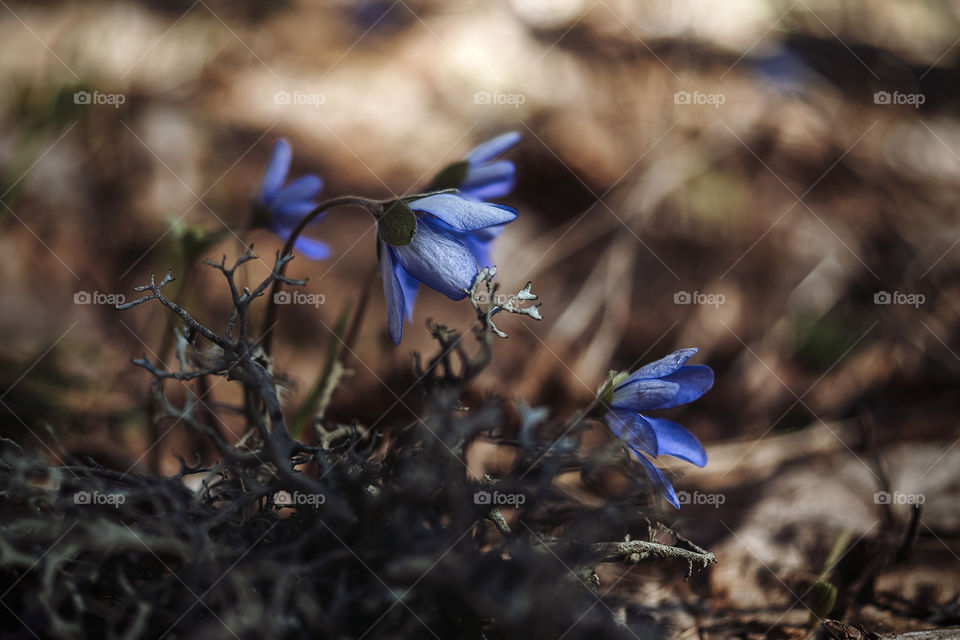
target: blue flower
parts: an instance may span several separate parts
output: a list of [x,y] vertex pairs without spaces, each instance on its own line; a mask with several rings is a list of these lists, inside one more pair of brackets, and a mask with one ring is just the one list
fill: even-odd
[[[288,142],[281,138],[276,145],[263,178],[260,191],[254,203],[258,223],[264,225],[286,241],[298,223],[317,206],[315,199],[322,189],[323,181],[315,175],[305,175],[284,186],[292,159],[292,151]],[[320,241],[300,235],[293,246],[312,260],[322,260],[330,255],[330,248]],[[318,222],[325,216],[320,215],[311,224]]]
[[644,366],[631,374],[614,375],[601,392],[601,399],[606,409],[604,419],[609,429],[633,451],[660,492],[674,507],[679,508],[679,502],[671,484],[663,474],[646,456],[670,455],[703,467],[708,459],[701,444],[687,429],[669,420],[641,415],[642,411],[674,408],[697,399],[713,386],[714,372],[706,365],[684,365],[699,350],[692,348],[676,351],[659,360]]
[[473,282],[485,254],[478,248],[472,235],[490,228],[503,225],[515,219],[518,213],[510,207],[468,200],[454,194],[442,193],[418,198],[408,202],[396,201],[388,205],[378,224],[378,250],[387,306],[390,335],[395,345],[401,342],[403,317],[412,320],[414,302],[420,282],[454,300],[462,299]]

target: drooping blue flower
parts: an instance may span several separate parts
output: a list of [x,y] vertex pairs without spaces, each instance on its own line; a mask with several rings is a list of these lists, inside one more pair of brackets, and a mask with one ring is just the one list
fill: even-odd
[[644,366],[631,374],[624,373],[613,376],[601,392],[603,405],[607,408],[604,419],[610,430],[634,452],[658,490],[674,507],[679,508],[679,503],[672,485],[664,475],[646,456],[670,455],[703,467],[708,459],[701,444],[687,429],[667,419],[650,417],[639,413],[653,410],[670,409],[696,400],[713,386],[714,372],[706,365],[684,365],[699,349],[690,348],[678,350],[659,360]]
[[408,202],[397,201],[388,206],[378,223],[378,250],[387,306],[390,335],[395,344],[401,343],[403,318],[412,319],[413,306],[420,282],[454,300],[463,299],[481,265],[481,254],[473,244],[470,234],[508,223],[516,218],[517,212],[510,207],[469,200],[452,193],[428,195]]
[[[264,225],[286,241],[299,222],[317,206],[315,199],[322,189],[323,183],[319,177],[311,174],[302,176],[284,186],[289,170],[292,158],[292,151],[289,143],[284,139],[279,139],[275,147],[262,181],[260,190],[254,203],[258,223]],[[301,235],[294,243],[294,247],[312,260],[320,260],[329,257],[330,250],[326,243]],[[322,220],[323,214],[312,221],[311,225]]]

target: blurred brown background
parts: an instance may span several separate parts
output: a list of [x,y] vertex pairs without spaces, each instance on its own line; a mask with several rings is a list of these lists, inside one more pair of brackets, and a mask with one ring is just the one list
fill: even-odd
[[[861,618],[900,629],[956,618],[960,557],[957,395],[960,243],[960,2],[660,1],[603,0],[240,2],[2,2],[0,8],[0,308],[0,408],[5,434],[36,443],[50,427],[73,449],[142,469],[148,456],[143,406],[149,379],[128,360],[159,349],[166,318],[159,306],[118,313],[108,304],[76,304],[76,293],[135,296],[131,288],[180,264],[173,221],[232,231],[209,255],[236,256],[242,239],[254,242],[263,261],[249,268],[250,281],[262,276],[281,243],[264,230],[245,234],[250,203],[276,138],[287,137],[295,147],[292,177],[309,171],[325,178],[325,197],[353,193],[379,198],[411,192],[480,141],[507,130],[520,130],[517,189],[505,202],[521,209],[494,252],[503,285],[513,291],[531,279],[543,302],[543,323],[504,322],[508,334],[479,388],[548,405],[559,416],[588,401],[611,368],[627,368],[689,345],[718,373],[714,391],[673,416],[705,441],[712,463],[679,481],[678,489],[724,495],[721,506],[690,504],[676,522],[718,554],[721,565],[684,588],[684,597],[740,613],[722,622],[755,633],[807,618],[802,592],[842,530],[858,541],[901,534],[909,508],[875,503],[880,488],[925,497],[916,561],[896,575]],[[375,265],[374,230],[364,213],[346,209],[332,212],[314,234],[333,245],[334,256],[317,264],[298,257],[289,270],[326,304],[281,309],[276,365],[289,376],[292,407],[314,382],[337,317]],[[433,348],[422,323],[429,318],[466,329],[471,310],[424,289],[399,349],[390,345],[378,282],[356,348],[353,379],[335,398],[334,416],[369,423],[417,405],[418,393],[410,390],[409,355]],[[217,328],[226,323],[226,293],[218,274],[200,267],[191,274],[185,305]],[[177,468],[170,451],[189,451],[185,430],[170,424],[158,457],[166,470]],[[682,607],[659,612],[680,632],[694,624]],[[237,400],[224,384],[210,392],[211,407]],[[655,608],[662,583],[654,581],[637,601]]]

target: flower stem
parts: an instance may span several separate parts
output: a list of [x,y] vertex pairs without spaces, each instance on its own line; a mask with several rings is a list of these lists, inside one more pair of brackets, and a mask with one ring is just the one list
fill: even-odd
[[[382,207],[381,202],[357,196],[344,196],[329,200],[319,205],[304,217],[300,221],[290,234],[281,251],[281,257],[292,253],[294,245],[306,227],[314,220],[327,210],[340,206],[355,206],[363,208],[370,212],[375,218],[380,214]],[[267,309],[262,338],[262,348],[268,357],[271,353],[273,330],[276,320],[277,310],[275,300],[277,294],[282,290],[283,282],[279,279],[274,279],[267,302]],[[284,274],[286,267],[286,263],[280,267],[280,275]]]

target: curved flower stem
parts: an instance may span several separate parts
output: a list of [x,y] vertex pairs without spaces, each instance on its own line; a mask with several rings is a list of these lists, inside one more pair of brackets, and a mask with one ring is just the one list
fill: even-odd
[[[292,231],[282,249],[280,255],[285,256],[292,253],[295,242],[309,224],[327,210],[340,206],[356,206],[366,209],[376,218],[382,210],[382,202],[356,196],[344,196],[329,200],[319,205],[304,217]],[[276,295],[281,290],[283,283],[280,279],[275,279],[272,284],[267,303],[267,310],[262,339],[262,348],[268,357],[271,353],[273,329],[276,320],[277,309],[275,301]],[[279,275],[283,275],[285,271],[287,262],[280,266]]]

